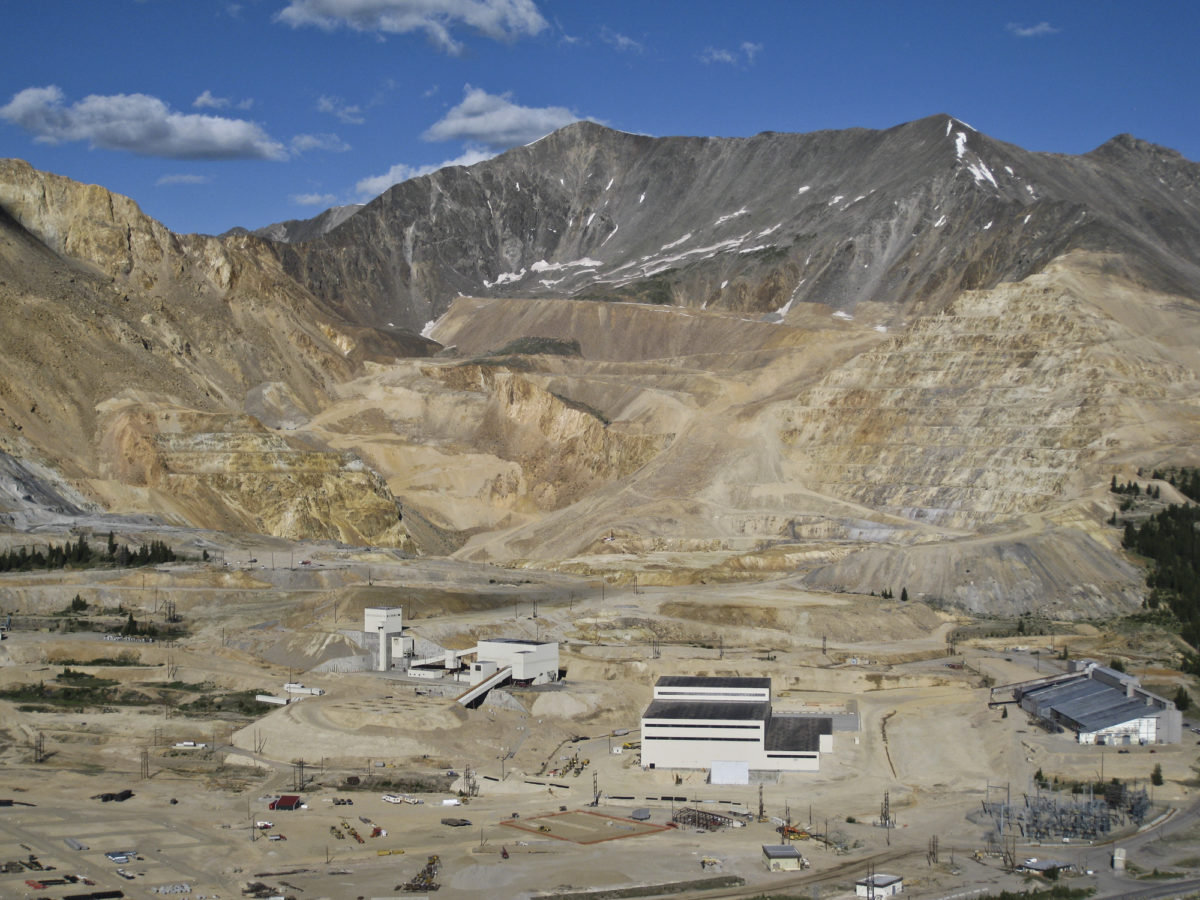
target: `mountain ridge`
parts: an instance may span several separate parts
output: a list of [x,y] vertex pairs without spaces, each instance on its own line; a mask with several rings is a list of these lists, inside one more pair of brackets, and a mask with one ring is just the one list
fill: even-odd
[[[331,231],[304,243],[275,246],[283,269],[351,320],[421,329],[459,294],[490,296],[586,296],[724,308],[764,315],[786,315],[789,303],[819,302],[847,312],[863,301],[892,303],[921,294],[923,309],[947,303],[955,291],[1023,278],[1070,248],[1100,249],[1122,235],[1144,278],[1186,293],[1195,282],[1196,235],[1181,240],[1170,222],[1193,213],[1190,195],[1174,196],[1153,178],[1193,184],[1196,165],[1144,143],[1116,138],[1083,157],[1033,153],[988,137],[945,115],[880,130],[854,129],[795,135],[765,132],[750,138],[656,138],[619,132],[591,122],[575,123],[534,143],[473,166],[447,169],[398,184]],[[1102,186],[1120,189],[1121,204],[1103,200]],[[945,281],[946,268],[964,272],[958,282]]]

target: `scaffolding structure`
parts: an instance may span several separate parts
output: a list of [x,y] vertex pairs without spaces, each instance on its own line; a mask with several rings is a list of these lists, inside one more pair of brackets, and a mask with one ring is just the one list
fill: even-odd
[[1108,834],[1112,829],[1129,824],[1141,825],[1150,811],[1150,802],[1146,790],[1118,784],[1105,785],[1104,796],[1096,796],[1090,787],[1087,792],[1081,794],[1043,790],[1040,786],[1031,793],[1024,793],[1019,802],[1013,802],[1006,791],[1003,799],[992,800],[990,786],[982,810],[993,820],[996,835],[1002,839],[1006,836],[1018,836],[1031,840],[1070,838],[1093,840]]
[[684,807],[673,811],[671,820],[677,824],[714,831],[727,827],[732,827],[739,823],[731,817],[715,813],[688,807]]

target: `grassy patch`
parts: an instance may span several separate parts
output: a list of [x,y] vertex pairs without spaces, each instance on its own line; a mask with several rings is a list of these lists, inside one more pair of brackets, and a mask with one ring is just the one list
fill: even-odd
[[416,794],[421,793],[449,793],[455,778],[444,774],[418,774],[414,773],[393,775],[389,777],[364,779],[356,785],[344,784],[338,790],[378,791],[382,790],[392,792]]
[[233,714],[250,718],[257,718],[264,713],[264,705],[255,699],[256,694],[267,692],[260,690],[247,691],[210,695],[202,695],[191,701],[177,707],[177,711],[184,715],[194,717],[215,717]]
[[53,664],[68,666],[108,667],[157,667],[163,665],[159,663],[152,663],[144,662],[135,654],[129,651],[124,651],[115,657],[99,657],[87,660],[80,660],[72,658],[57,658],[52,660]]

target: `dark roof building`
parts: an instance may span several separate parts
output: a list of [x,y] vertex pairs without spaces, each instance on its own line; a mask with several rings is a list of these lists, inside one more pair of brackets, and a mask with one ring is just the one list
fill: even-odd
[[[653,699],[642,715],[642,764],[648,767],[709,769],[716,784],[719,771],[722,783],[747,783],[749,769],[776,771],[818,771],[820,752],[832,752],[832,718],[774,714],[770,701],[772,681],[768,678],[670,676],[661,678],[655,685]],[[737,777],[739,782],[723,780]]]
[[274,810],[295,810],[301,807],[302,803],[301,797],[297,795],[283,795],[278,798],[269,804],[269,809]]

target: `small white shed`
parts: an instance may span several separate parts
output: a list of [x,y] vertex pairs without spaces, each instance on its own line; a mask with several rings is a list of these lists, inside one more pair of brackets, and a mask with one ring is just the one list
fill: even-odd
[[903,889],[903,880],[901,876],[877,873],[872,876],[856,881],[856,897],[871,897],[873,885],[873,896],[878,897],[888,897],[901,893]]

